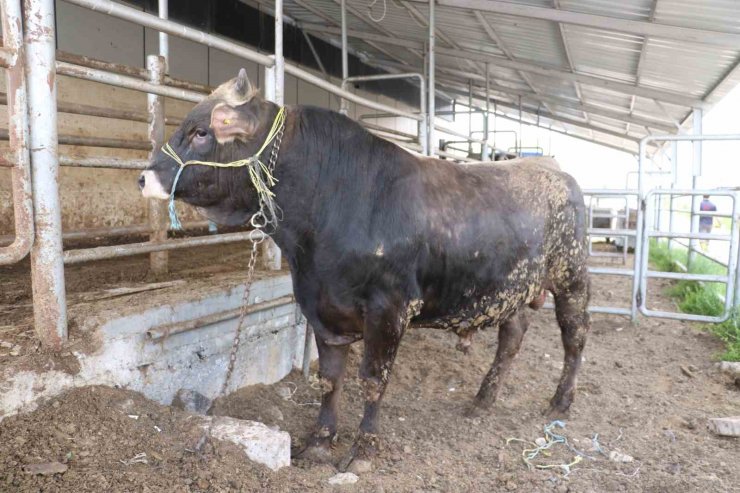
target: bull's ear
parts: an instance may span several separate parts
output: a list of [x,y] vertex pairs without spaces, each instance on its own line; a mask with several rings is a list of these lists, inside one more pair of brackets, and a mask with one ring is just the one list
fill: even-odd
[[237,94],[246,99],[253,91],[252,85],[248,78],[246,70],[243,68],[241,68],[235,80],[234,88]]
[[211,127],[217,140],[221,144],[231,142],[235,139],[246,140],[254,134],[258,126],[258,122],[256,117],[246,112],[233,107],[225,103],[220,103],[213,108],[211,115]]

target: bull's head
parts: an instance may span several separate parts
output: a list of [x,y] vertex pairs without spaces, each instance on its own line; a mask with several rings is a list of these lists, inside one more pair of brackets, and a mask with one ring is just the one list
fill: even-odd
[[[219,86],[211,95],[194,107],[168,141],[172,150],[184,162],[193,160],[210,162],[227,163],[251,156],[258,150],[268,133],[278,108],[273,104],[262,99],[249,81],[246,72],[243,68],[237,77]],[[242,224],[258,209],[257,195],[249,186],[248,171],[244,168],[222,168],[196,164],[186,166],[179,177],[174,194],[175,198],[195,206],[204,215],[221,224],[233,225]],[[180,166],[174,159],[161,150],[157,150],[149,167],[139,176],[139,185],[144,197],[165,200],[169,198],[175,178]]]

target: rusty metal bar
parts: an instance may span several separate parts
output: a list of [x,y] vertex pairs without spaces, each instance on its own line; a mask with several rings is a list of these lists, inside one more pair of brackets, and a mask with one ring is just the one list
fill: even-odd
[[249,305],[244,308],[241,307],[188,320],[166,324],[151,328],[146,332],[148,339],[155,341],[177,334],[197,329],[206,326],[233,319],[240,317],[243,311],[247,315],[290,304],[295,302],[294,295],[286,295],[271,300]]
[[192,102],[199,102],[205,98],[205,94],[197,93],[192,91],[154,84],[150,82],[140,80],[130,76],[116,74],[108,71],[81,66],[59,61],[57,64],[57,71],[59,74],[111,85],[124,88]]
[[257,240],[266,236],[262,232],[247,231],[241,232],[190,238],[174,239],[161,242],[146,242],[81,249],[69,250],[64,253],[64,264],[73,264],[111,258],[147,254],[152,252],[213,245],[246,241],[253,239]]
[[[140,150],[150,150],[151,146],[148,142],[124,139],[67,135],[58,135],[56,140],[60,145],[83,146],[94,147],[117,148]],[[5,129],[0,129],[0,140],[9,140],[9,132]],[[34,124],[37,122],[34,118]]]
[[124,159],[107,157],[91,157],[71,156],[59,155],[59,162],[61,166],[70,167],[96,168],[119,169],[144,170],[148,165],[149,160]]
[[[151,150],[149,158],[152,159],[164,144],[165,140],[165,115],[164,98],[154,94],[147,94],[147,102],[148,112],[151,118],[148,129]],[[150,242],[159,242],[167,240],[168,222],[167,201],[149,199],[148,204],[149,223],[152,230],[150,237]],[[156,85],[161,85],[164,80],[166,62],[164,57],[150,54],[147,58],[147,67],[149,71],[149,82]],[[167,251],[159,251],[150,253],[150,271],[156,275],[165,274],[168,270],[168,261],[169,255]]]
[[162,32],[195,42],[199,44],[218,49],[228,53],[257,63],[261,65],[271,66],[275,63],[271,58],[254,50],[211,34],[187,27],[167,19],[161,19],[154,15],[108,0],[68,0],[69,3],[118,18]]
[[[135,225],[112,227],[82,229],[65,232],[63,232],[62,237],[64,241],[70,241],[91,240],[108,237],[132,235],[147,235],[152,232],[151,227],[148,225]],[[207,229],[209,225],[208,221],[183,222],[183,230]],[[11,243],[14,237],[11,235],[0,236],[0,245],[7,245]]]
[[67,338],[66,297],[62,251],[61,216],[58,181],[58,156],[56,103],[57,95],[55,55],[55,24],[53,0],[24,0],[26,64],[28,91],[28,111],[33,123],[30,127],[30,153],[32,172],[35,231],[35,239],[31,254],[34,324],[38,337],[44,346],[58,352]]
[[7,46],[18,54],[15,61],[5,71],[7,89],[11,97],[7,99],[10,143],[11,185],[13,201],[15,232],[14,240],[9,246],[0,249],[0,265],[14,263],[24,258],[30,251],[33,243],[34,233],[33,210],[32,183],[28,143],[28,115],[25,70],[23,52],[23,39],[20,0],[0,0],[2,28]]

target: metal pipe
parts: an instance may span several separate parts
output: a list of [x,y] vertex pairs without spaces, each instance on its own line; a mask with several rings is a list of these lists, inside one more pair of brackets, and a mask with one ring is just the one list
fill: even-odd
[[[692,181],[692,189],[698,188],[698,180],[702,172],[702,141],[696,139],[693,144]],[[700,206],[700,201],[698,196],[692,194],[690,226],[690,231],[695,232],[699,230],[699,216],[697,213]],[[693,120],[693,125],[692,134],[702,135],[703,119],[703,110],[696,108],[692,112]],[[698,245],[696,239],[691,239],[687,260],[687,269],[690,270],[696,256],[695,252]]]
[[489,133],[490,100],[490,84],[489,63],[485,63],[485,101],[484,124],[483,133],[484,131],[484,136],[483,140],[485,141],[482,148],[482,154],[481,159],[485,161],[493,158],[493,156],[489,156],[490,152],[488,143],[490,138]]
[[[147,113],[131,110],[126,110],[111,108],[106,108],[76,103],[62,102],[58,101],[57,106],[58,113],[64,113],[105,118],[117,119],[136,122],[148,123],[150,119]],[[166,120],[168,125],[179,125],[183,121],[178,118],[170,117]],[[7,95],[4,93],[0,93],[0,105],[7,105]]]
[[430,156],[437,154],[438,146],[435,141],[435,136],[434,127],[436,95],[435,80],[435,30],[436,26],[435,13],[435,0],[429,0],[429,16],[428,47],[428,76],[427,78],[429,87],[427,92],[429,108],[427,112],[428,118],[428,129],[427,133],[429,141],[427,148]]
[[192,91],[159,85],[132,77],[113,73],[102,70],[81,66],[59,61],[56,65],[59,74],[102,83],[124,88],[197,103],[205,99],[206,95]]
[[[137,225],[97,228],[83,229],[63,232],[62,237],[64,241],[70,241],[93,240],[106,237],[124,236],[131,235],[149,235],[152,231],[151,226],[147,224],[145,225]],[[183,230],[205,229],[210,225],[208,221],[183,222]],[[4,236],[0,236],[0,244],[8,244],[12,241],[13,237],[9,235]]]
[[111,258],[140,255],[158,251],[164,251],[187,248],[254,240],[266,237],[263,232],[248,231],[190,238],[172,239],[161,242],[146,242],[81,249],[69,250],[64,253],[64,263],[68,265]]
[[12,66],[16,64],[18,60],[18,54],[19,52],[14,49],[4,46],[0,48],[0,67],[7,68]]
[[[169,38],[167,33],[163,32],[159,32],[159,54],[164,60],[164,73],[169,73]],[[158,17],[164,20],[168,20],[168,0],[158,0]]]
[[15,238],[9,246],[0,249],[0,265],[15,263],[22,259],[30,252],[34,238],[33,202],[31,169],[28,144],[29,140],[29,132],[26,84],[25,59],[23,47],[23,38],[20,0],[0,0],[2,28],[6,47],[15,51],[18,56],[5,70],[6,86],[11,97],[7,98],[10,148],[12,168],[11,173],[11,186],[13,202]]
[[[163,97],[149,93],[147,97],[147,106],[150,117],[150,122],[148,126],[148,131],[150,146],[150,153],[149,158],[151,162],[165,142],[165,103]],[[167,202],[154,199],[148,199],[148,218],[152,231],[149,238],[151,242],[159,242],[167,240],[168,220]],[[149,55],[146,60],[149,73],[149,83],[156,85],[163,85],[166,61],[163,56]],[[150,253],[150,269],[153,274],[158,275],[165,274],[168,270],[168,252],[164,251]],[[160,9],[164,2],[166,10],[166,0],[160,0]]]
[[285,73],[292,75],[313,85],[358,104],[380,111],[390,113],[394,115],[413,119],[419,121],[423,120],[422,116],[417,114],[400,110],[390,106],[366,99],[344,90],[311,73],[306,71],[299,67],[286,62],[285,67]]
[[247,315],[291,304],[295,302],[294,296],[290,295],[286,295],[281,297],[258,303],[254,303],[245,307],[241,307],[188,320],[161,325],[147,330],[147,338],[151,340],[156,341],[178,334],[240,317],[244,314]]
[[124,159],[105,157],[84,157],[59,155],[59,165],[67,167],[100,168],[117,169],[144,170],[149,164],[149,160],[144,160]]
[[55,25],[53,0],[25,0],[24,18],[26,22],[25,41],[29,115],[33,115],[33,123],[30,127],[30,155],[32,170],[35,231],[35,240],[31,255],[34,325],[38,336],[43,345],[58,352],[67,338],[66,297],[62,254],[61,213],[58,184],[58,170],[57,119],[56,106],[57,92],[55,62]]
[[387,80],[409,78],[416,78],[419,80],[420,94],[420,109],[419,113],[422,117],[418,125],[418,140],[423,154],[428,155],[427,149],[426,124],[427,126],[426,107],[426,99],[425,78],[421,73],[412,72],[414,73],[382,74],[347,77],[342,81],[341,86],[342,90],[347,90],[346,85],[351,82]]
[[162,32],[195,42],[257,63],[264,66],[271,66],[275,63],[271,58],[256,51],[214,35],[184,26],[172,21],[158,18],[158,17],[109,0],[67,0],[68,3],[99,12]]
[[284,65],[285,67],[283,48],[283,0],[275,0],[275,51],[274,55],[275,65],[275,103],[279,105],[284,105]]
[[[471,140],[473,131],[472,125],[473,117],[472,112],[469,112],[468,115],[468,154],[472,156],[473,151],[472,144],[473,144]],[[469,79],[468,84],[468,108],[472,108],[473,104],[473,97],[472,80]]]
[[[349,76],[348,57],[347,23],[346,8],[346,0],[341,0],[340,4],[341,32],[341,50],[342,72],[342,81],[347,80]],[[348,113],[348,101],[343,97],[340,101],[340,113],[347,115]]]

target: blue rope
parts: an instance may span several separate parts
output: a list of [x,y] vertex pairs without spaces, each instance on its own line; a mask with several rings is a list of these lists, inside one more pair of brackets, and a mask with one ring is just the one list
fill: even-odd
[[177,215],[174,198],[175,194],[175,190],[179,179],[181,174],[184,169],[184,166],[180,166],[175,176],[172,187],[169,200],[168,209],[171,229],[177,231],[182,230],[182,225]]

